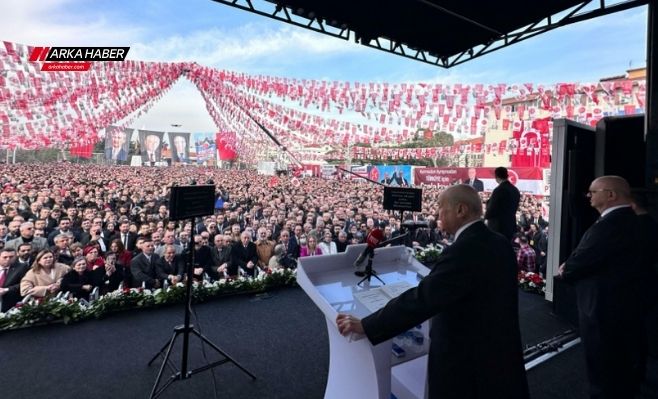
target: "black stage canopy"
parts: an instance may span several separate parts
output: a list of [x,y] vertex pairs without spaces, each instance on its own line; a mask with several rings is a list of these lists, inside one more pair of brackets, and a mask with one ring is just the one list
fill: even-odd
[[269,0],[265,1],[237,0],[212,0],[218,2],[346,40],[352,40],[366,46],[442,67],[448,68],[556,28],[576,22],[647,4],[648,0],[609,1],[557,0],[488,0],[484,1],[452,0]]

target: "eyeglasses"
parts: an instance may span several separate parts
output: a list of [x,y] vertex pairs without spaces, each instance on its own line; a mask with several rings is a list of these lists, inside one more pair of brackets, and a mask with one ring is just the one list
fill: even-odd
[[594,195],[595,193],[600,192],[605,192],[605,191],[609,192],[613,192],[615,190],[607,189],[601,189],[597,190],[588,190],[586,194],[587,197],[590,197]]

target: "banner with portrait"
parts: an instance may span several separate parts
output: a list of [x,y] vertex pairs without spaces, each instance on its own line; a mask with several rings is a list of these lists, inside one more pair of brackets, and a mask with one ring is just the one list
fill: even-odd
[[196,155],[197,163],[200,164],[214,164],[216,159],[216,133],[196,133],[193,135],[194,145]]
[[106,160],[111,160],[117,162],[127,162],[130,149],[130,139],[133,132],[133,128],[125,128],[117,126],[110,126],[106,128],[105,135],[105,142],[104,151]]
[[166,144],[163,141],[164,132],[160,132],[147,130],[140,130],[138,131],[141,159],[143,164],[153,165],[162,161],[162,156],[163,148]]
[[412,167],[409,165],[375,165],[370,168],[368,177],[372,180],[376,181],[389,186],[400,186],[405,187],[410,185],[412,181]]
[[168,132],[169,146],[167,153],[163,156],[171,158],[172,164],[185,164],[190,162],[190,132]]
[[[414,184],[418,185],[423,184],[443,186],[449,186],[457,184],[469,184],[470,179],[479,179],[482,183],[483,191],[490,192],[497,187],[498,184],[495,179],[495,168],[491,167],[465,168],[467,167],[428,167],[424,168],[418,167],[414,169]],[[520,192],[533,195],[542,196],[549,196],[550,188],[545,181],[545,173],[543,168],[526,168],[508,168],[509,181],[518,188]],[[470,170],[473,175],[468,175]]]

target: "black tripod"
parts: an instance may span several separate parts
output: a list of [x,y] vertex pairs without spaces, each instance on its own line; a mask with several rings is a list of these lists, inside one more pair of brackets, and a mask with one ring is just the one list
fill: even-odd
[[[173,382],[190,378],[195,374],[229,362],[234,364],[253,379],[257,379],[255,376],[202,334],[190,324],[190,318],[192,298],[192,285],[194,257],[194,245],[192,240],[190,243],[190,258],[186,265],[186,273],[187,277],[186,288],[185,315],[184,324],[180,325],[174,327],[174,332],[170,340],[164,344],[160,351],[149,361],[148,367],[160,356],[164,355],[163,361],[150,395],[151,399],[156,398],[164,392]],[[202,345],[207,344],[223,357],[223,359],[194,369],[188,370],[189,341],[190,334],[194,335],[202,341]],[[174,344],[179,335],[183,335],[183,346],[181,364],[180,370],[177,370],[170,359]],[[173,373],[162,387],[158,388],[166,365],[169,366]]]
[[363,277],[357,284],[359,287],[366,279],[369,284],[373,276],[378,280],[384,285],[385,285],[384,281],[378,277],[377,272],[373,269],[372,264],[373,263],[374,251],[369,253],[366,267],[364,272],[357,271],[355,274],[360,277],[363,276]]

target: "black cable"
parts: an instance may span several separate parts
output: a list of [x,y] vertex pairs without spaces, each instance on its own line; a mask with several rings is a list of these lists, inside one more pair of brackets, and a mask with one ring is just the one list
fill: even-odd
[[527,347],[523,352],[524,362],[526,363],[539,357],[544,354],[558,351],[568,342],[574,339],[578,336],[576,332],[571,329],[530,347]]

